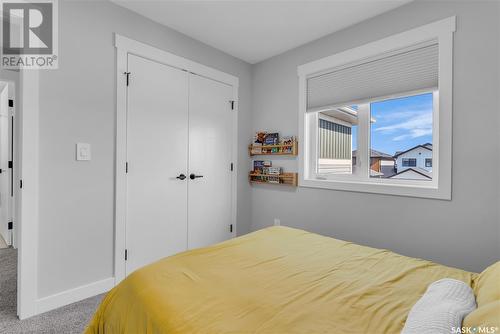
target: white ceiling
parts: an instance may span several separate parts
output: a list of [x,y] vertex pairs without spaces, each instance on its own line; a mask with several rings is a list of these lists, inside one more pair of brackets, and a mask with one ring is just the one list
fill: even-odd
[[361,0],[299,1],[229,1],[197,1],[111,0],[114,2],[162,24],[252,64],[258,62],[329,34],[407,3],[412,0]]

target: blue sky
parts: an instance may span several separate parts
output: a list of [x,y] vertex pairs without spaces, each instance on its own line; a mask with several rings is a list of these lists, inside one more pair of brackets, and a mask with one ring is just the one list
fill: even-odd
[[371,145],[373,149],[393,155],[397,151],[403,151],[417,145],[432,142],[432,108],[433,103],[432,93],[383,101],[372,103],[371,107],[372,117],[377,121],[371,125]]

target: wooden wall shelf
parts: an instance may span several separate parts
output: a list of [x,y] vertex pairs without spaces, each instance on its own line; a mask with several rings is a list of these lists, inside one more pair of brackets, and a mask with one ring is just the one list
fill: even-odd
[[[296,139],[290,144],[268,145],[256,146],[252,144],[248,148],[250,156],[261,155],[272,155],[293,156],[297,156],[298,152],[298,144]],[[277,152],[272,152],[273,149],[277,149]]]
[[[297,178],[298,180],[297,173],[268,174],[261,174],[250,172],[249,175],[249,180],[251,183],[264,184],[279,185],[298,186]],[[280,182],[273,182],[269,180],[276,180],[277,178]]]

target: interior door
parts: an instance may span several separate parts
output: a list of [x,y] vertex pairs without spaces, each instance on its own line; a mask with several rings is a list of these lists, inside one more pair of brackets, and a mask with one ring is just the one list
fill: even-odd
[[128,69],[130,76],[128,91],[127,126],[127,159],[128,163],[127,184],[127,203],[126,246],[127,252],[126,271],[127,275],[136,269],[164,257],[186,250],[187,246],[187,180],[181,176],[187,174],[188,108],[188,73],[138,56],[128,55]]
[[190,73],[189,112],[189,171],[190,175],[188,193],[189,202],[188,221],[188,248],[201,247],[222,241],[231,237],[230,227],[232,214],[232,173],[231,168],[233,140],[233,113],[230,107],[230,100],[232,100],[232,87],[222,83],[196,75]]

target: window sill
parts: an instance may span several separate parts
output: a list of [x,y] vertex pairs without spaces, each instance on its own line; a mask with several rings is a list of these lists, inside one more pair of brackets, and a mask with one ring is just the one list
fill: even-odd
[[299,187],[317,188],[334,190],[358,192],[389,195],[412,197],[447,200],[451,200],[451,190],[439,188],[434,181],[418,181],[426,184],[411,183],[407,181],[397,182],[394,180],[390,183],[386,180],[375,179],[371,180],[329,180],[307,179],[301,177],[299,180]]

